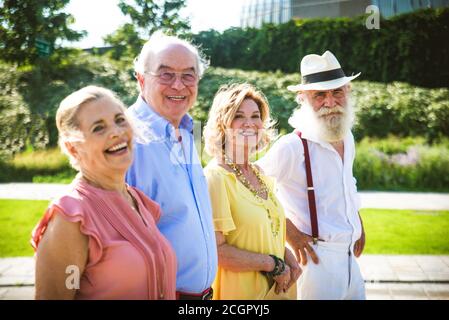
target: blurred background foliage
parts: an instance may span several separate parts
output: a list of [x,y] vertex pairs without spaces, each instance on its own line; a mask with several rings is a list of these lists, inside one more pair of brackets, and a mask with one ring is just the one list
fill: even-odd
[[[266,24],[261,29],[245,28],[231,28],[221,33],[213,30],[190,34],[188,25],[172,13],[184,5],[183,0],[172,0],[170,6],[162,7],[150,0],[135,0],[121,6],[123,13],[131,18],[131,24],[124,25],[106,38],[111,47],[84,51],[58,45],[58,40],[79,38],[83,32],[72,32],[69,27],[71,16],[60,12],[69,0],[41,0],[33,7],[37,16],[42,15],[44,6],[57,2],[48,14],[58,17],[61,28],[59,33],[44,28],[45,19],[32,19],[27,22],[28,34],[19,44],[14,44],[12,34],[20,31],[15,25],[24,19],[19,9],[31,9],[26,1],[5,1],[0,13],[1,27],[9,25],[8,33],[0,33],[0,155],[0,181],[69,182],[75,173],[63,155],[56,149],[57,139],[55,112],[61,100],[70,93],[91,84],[107,87],[117,93],[126,105],[132,105],[138,94],[137,84],[133,76],[132,61],[146,37],[140,30],[165,29],[199,44],[213,66],[207,70],[200,83],[198,100],[191,112],[192,116],[204,125],[214,96],[221,85],[237,82],[248,82],[255,85],[267,96],[273,117],[281,134],[292,131],[287,120],[296,106],[294,94],[285,89],[288,85],[300,82],[299,59],[306,54],[331,50],[339,59],[347,74],[361,71],[360,81],[353,82],[352,89],[356,104],[357,117],[353,132],[358,144],[356,163],[354,169],[360,189],[448,191],[449,187],[449,24],[449,8],[433,10],[427,9],[381,21],[382,28],[378,30],[366,30],[363,17],[348,18],[299,20],[277,25]],[[32,28],[40,28],[40,37],[48,33],[51,50],[48,55],[41,55],[35,48],[36,33]],[[141,17],[152,9],[155,15],[147,21]],[[5,14],[7,8],[14,8],[17,16]],[[173,16],[173,20],[162,20],[168,15]],[[18,46],[13,52],[7,45]]]
[[[139,93],[130,66],[125,67],[118,62],[106,57],[96,56],[83,52],[72,51],[64,53],[63,58],[53,57],[58,62],[48,61],[46,66],[40,65],[25,69],[4,63],[0,63],[0,103],[2,131],[0,136],[3,142],[0,147],[3,156],[9,156],[25,148],[28,143],[34,148],[39,149],[48,146],[57,146],[57,133],[54,118],[59,102],[70,93],[90,83],[106,87],[116,92],[126,105],[132,104]],[[354,128],[354,134],[357,140],[367,137],[386,137],[391,134],[400,137],[422,136],[429,142],[437,141],[444,137],[449,137],[449,88],[426,89],[399,82],[381,83],[362,81],[354,81],[352,88],[356,104],[357,119]],[[297,106],[294,95],[285,88],[299,81],[298,74],[284,74],[280,72],[264,72],[210,67],[207,71],[200,83],[198,100],[191,112],[195,119],[205,124],[213,97],[221,85],[237,82],[248,82],[254,84],[267,96],[273,117],[277,120],[279,131],[285,133],[292,129],[288,124],[288,118]]]

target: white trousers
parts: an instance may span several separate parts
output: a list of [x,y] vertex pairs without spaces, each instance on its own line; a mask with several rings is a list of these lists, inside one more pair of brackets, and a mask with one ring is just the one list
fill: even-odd
[[318,241],[317,245],[311,244],[319,259],[319,264],[314,264],[309,255],[306,266],[301,265],[303,272],[298,281],[298,299],[303,300],[365,300],[366,298],[364,281],[361,274],[358,264],[353,253],[353,245],[341,243],[333,243]]

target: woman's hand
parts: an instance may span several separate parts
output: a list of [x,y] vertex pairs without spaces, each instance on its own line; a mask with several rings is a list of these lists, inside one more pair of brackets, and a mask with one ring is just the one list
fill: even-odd
[[285,268],[283,272],[279,275],[274,277],[273,278],[276,284],[275,291],[276,294],[279,294],[281,291],[286,292],[289,286],[291,275],[290,267],[286,264],[285,263]]
[[302,270],[293,253],[287,248],[285,248],[285,255],[284,260],[287,266],[289,266],[290,270],[290,281],[288,285],[286,290],[287,290],[297,281],[300,276],[302,272]]

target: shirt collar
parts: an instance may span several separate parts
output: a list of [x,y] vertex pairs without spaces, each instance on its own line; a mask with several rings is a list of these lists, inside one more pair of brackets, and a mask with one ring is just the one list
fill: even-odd
[[[150,105],[146,103],[144,99],[139,95],[136,102],[132,107],[132,109],[139,121],[143,121],[147,126],[151,127],[151,131],[153,135],[157,138],[170,138],[175,141],[178,141],[175,137],[175,129],[173,125],[166,119],[156,112]],[[185,130],[190,133],[193,133],[193,119],[189,114],[185,114],[181,120],[179,128]]]

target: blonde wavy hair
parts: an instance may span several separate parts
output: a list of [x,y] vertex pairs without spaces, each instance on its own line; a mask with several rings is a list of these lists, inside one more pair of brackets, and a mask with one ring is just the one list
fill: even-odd
[[275,123],[270,116],[270,111],[268,102],[264,94],[252,85],[247,83],[241,83],[239,84],[225,85],[220,87],[214,98],[212,106],[210,110],[208,120],[204,130],[205,151],[211,156],[218,159],[222,157],[225,148],[226,130],[230,128],[236,113],[245,99],[252,99],[258,106],[263,124],[263,133],[261,138],[255,149],[260,151],[273,140],[274,136],[273,127]]
[[118,105],[125,112],[126,108],[119,98],[110,90],[102,87],[90,85],[72,93],[62,100],[56,112],[56,123],[58,131],[58,143],[62,152],[67,155],[73,168],[79,171],[80,169],[78,161],[70,154],[66,146],[66,142],[83,142],[84,138],[82,133],[80,130],[80,124],[77,116],[82,106],[106,97],[110,99]]

